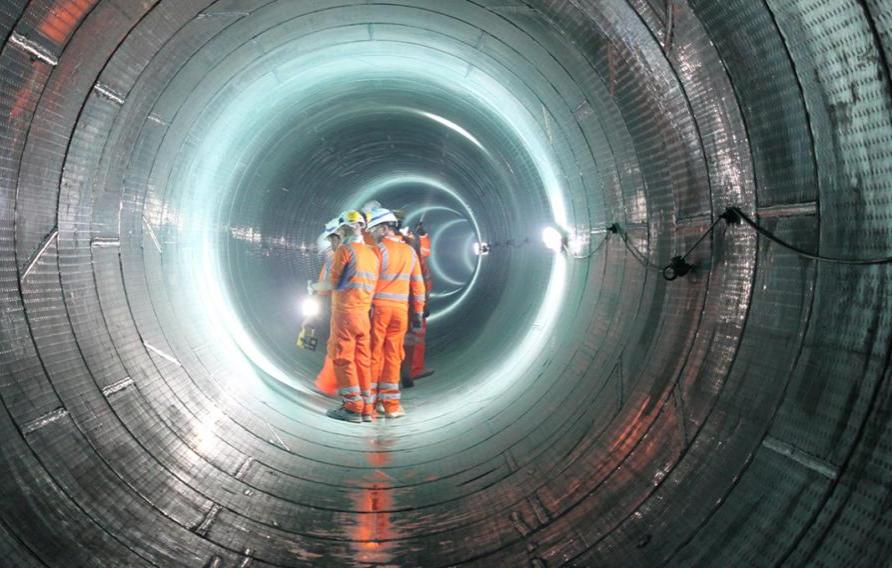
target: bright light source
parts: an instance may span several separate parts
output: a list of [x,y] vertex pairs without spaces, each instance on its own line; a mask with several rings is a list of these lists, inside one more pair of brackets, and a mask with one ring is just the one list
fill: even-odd
[[475,255],[480,256],[489,254],[490,250],[490,246],[486,243],[478,242],[473,243],[473,251]]
[[301,304],[301,309],[303,316],[308,318],[317,316],[321,311],[321,305],[318,299],[313,297],[308,297],[303,300]]
[[558,230],[552,227],[546,227],[542,233],[542,239],[546,247],[547,248],[556,252],[560,252],[563,248],[564,238]]

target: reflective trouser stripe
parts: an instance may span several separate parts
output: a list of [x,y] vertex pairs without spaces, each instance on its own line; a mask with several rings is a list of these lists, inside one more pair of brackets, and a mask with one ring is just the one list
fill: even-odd
[[403,342],[408,325],[408,306],[404,304],[382,302],[375,305],[372,321],[372,338],[371,342],[372,360],[372,376],[376,377],[378,383],[377,396],[386,411],[394,411],[399,405],[400,396],[399,391],[400,367],[404,354]]
[[360,413],[364,410],[363,391],[370,392],[371,375],[369,371],[370,361],[369,345],[370,339],[370,325],[367,310],[352,310],[332,313],[331,328],[331,335],[328,346],[328,355],[332,358],[339,393],[347,410]]

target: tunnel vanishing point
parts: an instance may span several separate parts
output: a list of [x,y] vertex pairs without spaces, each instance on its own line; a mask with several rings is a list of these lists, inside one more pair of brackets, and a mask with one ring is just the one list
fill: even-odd
[[[248,567],[365,566],[647,567],[652,566],[889,566],[892,555],[892,277],[888,262],[866,265],[817,260],[769,237],[820,257],[883,258],[892,254],[892,1],[873,0],[1,0],[0,39],[0,566]],[[434,374],[403,394],[408,417],[356,425],[329,420],[323,412],[337,404],[312,388],[323,354],[295,348],[299,300],[320,266],[316,239],[326,220],[371,198],[424,219],[432,235],[435,269],[428,349]],[[660,270],[690,248],[690,272],[670,282]],[[559,254],[541,246],[543,228],[557,228],[565,242]],[[766,232],[720,216],[734,206]],[[470,252],[482,242],[492,246],[487,256]]]

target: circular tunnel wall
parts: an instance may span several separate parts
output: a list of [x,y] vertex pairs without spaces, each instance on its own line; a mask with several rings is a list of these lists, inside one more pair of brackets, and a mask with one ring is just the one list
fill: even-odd
[[[889,256],[892,10],[876,0],[683,0],[378,2],[254,0],[11,0],[0,6],[0,117],[0,315],[2,465],[0,539],[5,561],[17,566],[249,566],[362,565],[446,566],[881,565],[891,552],[890,341],[888,264],[866,267],[814,262],[718,216],[734,205],[795,247],[835,257]],[[303,286],[320,271],[317,237],[325,221],[372,198],[426,220],[442,265],[436,269],[428,348],[435,374],[403,393],[408,417],[358,425],[333,422],[323,412],[337,404],[311,387],[323,355],[294,348]],[[661,277],[662,266],[693,247],[691,273],[671,282]],[[567,236],[567,250],[555,255],[539,237],[549,225]],[[475,241],[493,245],[485,257],[467,252]]]

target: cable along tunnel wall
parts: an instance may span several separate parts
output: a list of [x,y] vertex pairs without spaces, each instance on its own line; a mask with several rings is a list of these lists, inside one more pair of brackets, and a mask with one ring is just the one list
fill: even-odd
[[[308,387],[320,359],[275,349],[280,332],[259,332],[269,315],[248,313],[259,300],[283,307],[319,265],[299,247],[314,240],[322,223],[375,187],[408,185],[463,206],[491,242],[537,236],[542,225],[556,224],[595,247],[608,224],[618,223],[634,248],[657,266],[688,249],[726,207],[736,206],[782,239],[809,252],[838,257],[889,256],[891,7],[877,0],[685,0],[377,2],[9,0],[0,6],[0,162],[0,338],[3,453],[0,550],[9,565],[301,566],[313,563],[424,565],[881,565],[890,554],[889,266],[852,267],[806,261],[740,225],[720,226],[692,255],[693,272],[668,284],[613,238],[587,260],[556,257],[534,246],[492,250],[454,315],[430,329],[437,374],[407,394],[408,419],[353,427],[324,419],[327,402]],[[247,274],[224,259],[234,251],[258,269]],[[299,180],[292,188],[258,188],[255,180]],[[351,96],[350,109],[334,101],[338,93]]]

